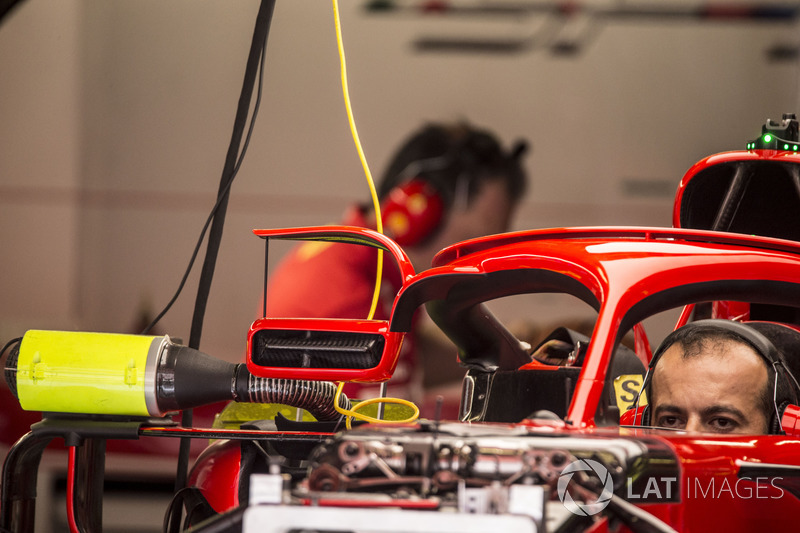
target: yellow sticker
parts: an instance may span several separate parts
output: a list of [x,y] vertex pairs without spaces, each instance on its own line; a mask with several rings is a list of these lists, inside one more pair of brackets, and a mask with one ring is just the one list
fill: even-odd
[[334,242],[313,241],[309,241],[302,244],[297,251],[298,257],[301,261],[306,261],[317,255],[332,245]]
[[[640,374],[631,374],[629,375],[620,375],[614,379],[614,387],[617,405],[622,413],[634,408],[636,396],[641,388],[644,376]],[[642,406],[647,405],[647,400],[646,395],[643,390],[639,405]]]

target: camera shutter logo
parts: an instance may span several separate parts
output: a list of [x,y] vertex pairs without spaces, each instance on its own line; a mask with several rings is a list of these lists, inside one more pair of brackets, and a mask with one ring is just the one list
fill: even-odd
[[[603,465],[596,461],[589,459],[580,459],[570,463],[561,473],[557,485],[557,492],[560,500],[565,507],[571,512],[576,515],[583,516],[590,516],[601,512],[609,503],[613,494],[613,481],[608,471]],[[600,480],[603,484],[603,489],[596,501],[592,502],[582,503],[576,502],[572,497],[567,489],[572,477],[575,472],[585,472],[594,473]]]

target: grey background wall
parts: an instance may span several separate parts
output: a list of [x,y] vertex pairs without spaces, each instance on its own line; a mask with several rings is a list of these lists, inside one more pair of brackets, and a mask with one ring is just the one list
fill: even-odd
[[[256,0],[190,0],[109,2],[102,0],[26,0],[0,23],[0,302],[0,339],[6,340],[34,327],[132,332],[140,310],[158,311],[174,292],[215,196],[230,136],[258,4]],[[765,52],[774,45],[798,46],[798,23],[665,19],[608,19],[576,56],[557,56],[544,46],[531,46],[515,54],[418,53],[411,44],[425,35],[527,39],[554,19],[544,16],[475,18],[366,13],[363,2],[344,1],[341,10],[351,95],[359,132],[372,170],[377,176],[403,136],[426,121],[466,119],[497,129],[506,143],[525,136],[534,148],[527,164],[533,183],[514,222],[514,229],[595,224],[671,225],[671,196],[684,171],[701,157],[719,151],[742,148],[765,120],[798,109],[798,60],[770,61]],[[330,1],[293,1],[277,3],[268,45],[262,105],[249,151],[233,189],[201,349],[232,361],[242,356],[247,328],[258,310],[263,248],[251,229],[333,223],[353,199],[366,200],[368,191],[346,122]],[[181,298],[162,322],[161,330],[187,339],[198,278],[196,268]],[[579,33],[587,18],[568,20],[561,36]]]

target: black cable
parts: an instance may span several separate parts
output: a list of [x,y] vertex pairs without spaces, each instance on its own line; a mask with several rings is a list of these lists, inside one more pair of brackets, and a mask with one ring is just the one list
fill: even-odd
[[[185,494],[188,489],[184,488],[176,492],[171,499],[167,507],[163,521],[163,533],[178,533],[180,529],[180,520],[182,516],[182,512],[184,503],[184,498]],[[175,520],[174,516],[178,516],[177,520]],[[175,527],[176,522],[178,527]]]
[[721,231],[725,232],[730,231],[732,221],[740,205],[750,181],[752,174],[752,170],[751,166],[740,163],[735,167],[733,176],[717,213],[711,229],[715,231]]
[[198,288],[188,347],[199,349],[205,311],[223,230],[229,195],[230,183],[233,180],[239,145],[250,108],[250,101],[256,74],[262,71],[258,66],[264,59],[266,46],[275,0],[262,0],[258,14],[238,107],[231,141],[219,189],[220,205],[218,206],[211,225],[206,253]]
[[250,142],[256,119],[262,98],[263,82],[264,56],[263,47],[262,51],[258,82],[257,96],[249,128],[238,160],[233,172],[232,176],[219,195],[206,220],[196,244],[187,267],[179,284],[178,288],[171,299],[163,309],[140,334],[144,335],[149,333],[152,329],[170,309],[181,293],[190,274],[206,233],[224,197],[228,194],[234,179],[237,175]]
[[[188,346],[195,349],[199,348],[204,317],[222,234],[231,184],[240,166],[243,157],[239,156],[239,146],[250,109],[250,101],[257,74],[259,79],[256,106],[260,105],[260,101],[267,39],[276,0],[262,0],[257,17],[236,114],[233,131],[223,171],[210,229],[205,258],[199,281]],[[188,472],[191,439],[183,437],[180,441],[175,483],[175,489],[180,490],[185,486]],[[183,412],[181,426],[190,427],[193,421],[193,411],[189,409]],[[242,150],[246,150],[253,127],[255,118],[255,112]],[[172,524],[180,527],[180,514],[172,517]]]
[[0,0],[0,22],[2,22],[4,18],[16,8],[21,2],[21,0]]

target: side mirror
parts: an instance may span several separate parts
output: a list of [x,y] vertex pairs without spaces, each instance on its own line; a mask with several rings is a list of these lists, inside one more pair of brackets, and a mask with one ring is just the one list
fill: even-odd
[[[303,380],[333,381],[376,382],[386,381],[391,377],[396,367],[405,332],[390,330],[389,321],[382,320],[318,318],[266,318],[267,281],[265,260],[264,316],[253,323],[248,334],[246,364],[251,374],[258,377]],[[388,253],[397,264],[403,285],[415,275],[414,268],[402,248],[389,237],[369,229],[346,226],[319,226],[315,227],[254,230],[255,235],[264,239],[267,258],[270,240],[317,241],[352,244],[376,248]]]
[[391,377],[396,366],[405,333],[389,331],[388,320],[262,318],[255,321],[249,330],[247,346],[247,368],[253,376],[274,378],[337,381],[374,382],[386,381]]

